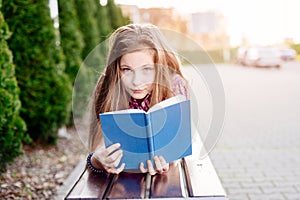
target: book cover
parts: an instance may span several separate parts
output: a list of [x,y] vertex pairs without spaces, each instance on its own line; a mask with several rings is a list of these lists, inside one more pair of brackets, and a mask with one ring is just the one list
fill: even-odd
[[148,112],[136,109],[130,109],[99,114],[105,143],[106,147],[119,142],[123,151],[123,156],[120,163],[125,163],[125,169],[139,169],[140,162],[144,162],[147,167],[146,160],[152,160],[155,155],[164,157],[167,163],[192,154],[191,130],[190,109],[190,100],[186,100],[184,95],[179,95],[161,102],[150,108]]

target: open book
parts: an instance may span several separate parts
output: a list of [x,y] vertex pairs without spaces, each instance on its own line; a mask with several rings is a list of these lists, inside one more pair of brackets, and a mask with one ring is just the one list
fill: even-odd
[[144,162],[144,166],[147,166],[146,161],[151,159],[153,164],[153,158],[155,155],[159,156],[163,156],[168,163],[178,159],[192,154],[191,130],[190,109],[190,100],[186,100],[185,96],[179,95],[163,101],[153,106],[146,112],[142,110],[132,109],[110,112],[100,114],[100,118],[105,144],[107,147],[115,143],[120,143],[123,151],[123,156],[120,163],[125,163],[125,169],[139,169],[140,162]]

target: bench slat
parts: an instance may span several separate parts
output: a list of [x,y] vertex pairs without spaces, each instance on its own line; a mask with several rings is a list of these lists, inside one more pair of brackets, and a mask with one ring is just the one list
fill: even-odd
[[188,192],[189,190],[189,196],[192,197],[226,197],[226,194],[217,175],[211,162],[209,157],[208,156],[205,158],[201,160],[193,156],[187,156],[189,157],[185,157],[183,162],[186,173]]
[[85,171],[78,182],[77,182],[75,186],[71,191],[70,193],[65,199],[69,200],[84,199],[98,199],[103,197],[111,178],[110,179],[109,175],[103,174],[96,175],[88,172],[88,170],[85,170]]
[[181,185],[180,174],[180,163],[179,163],[175,165],[171,165],[169,170],[167,174],[166,175],[162,175],[158,174],[152,177],[152,181],[150,193],[150,197],[153,198],[163,198],[174,197],[172,198],[179,197],[183,198],[183,194]]
[[129,173],[123,172],[118,175],[115,175],[111,189],[108,193],[108,195],[104,198],[115,199],[123,199],[130,198],[128,199],[139,198],[143,198],[145,197],[146,183],[146,174],[138,173]]

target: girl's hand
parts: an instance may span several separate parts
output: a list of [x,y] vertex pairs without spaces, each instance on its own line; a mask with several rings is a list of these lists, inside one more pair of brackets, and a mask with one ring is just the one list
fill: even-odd
[[105,170],[105,171],[109,173],[118,174],[123,171],[124,167],[125,167],[125,163],[121,163],[123,164],[118,168],[116,167],[118,166],[123,155],[123,151],[120,149],[120,144],[118,143],[112,145],[107,148],[104,147],[106,146],[99,146],[95,151],[91,159],[92,165],[96,168],[101,168]]
[[147,163],[148,169],[144,168],[144,164],[142,163],[140,163],[140,171],[143,173],[147,173],[148,171],[150,175],[161,174],[168,172],[169,168],[169,163],[166,163],[165,159],[161,156],[154,156],[154,164],[155,162],[156,170],[153,166],[151,160],[147,160]]

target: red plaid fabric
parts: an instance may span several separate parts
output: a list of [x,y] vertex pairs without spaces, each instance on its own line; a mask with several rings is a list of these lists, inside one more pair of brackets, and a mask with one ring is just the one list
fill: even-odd
[[180,75],[177,74],[173,77],[172,82],[172,91],[174,95],[175,96],[180,94],[185,96],[187,100],[188,98],[189,100],[189,95],[187,87],[186,82]]
[[146,96],[144,99],[140,100],[135,99],[132,97],[130,98],[129,103],[129,108],[134,109],[138,109],[143,110],[147,112],[149,109],[150,105],[151,93],[147,95]]

